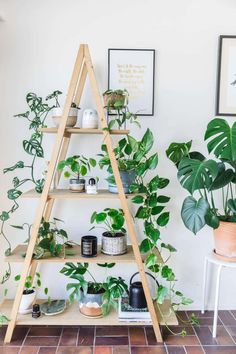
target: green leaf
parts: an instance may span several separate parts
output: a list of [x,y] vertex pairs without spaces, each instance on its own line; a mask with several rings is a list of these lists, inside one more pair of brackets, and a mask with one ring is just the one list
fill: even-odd
[[45,250],[49,250],[50,248],[50,243],[51,243],[49,239],[45,238],[43,239],[39,242],[38,246],[44,249]]
[[203,198],[201,198],[197,201],[194,197],[190,196],[188,196],[184,201],[182,206],[181,215],[183,221],[186,227],[195,234],[204,227],[205,223],[205,217],[209,209],[209,205],[207,201]]
[[169,179],[163,178],[159,178],[157,186],[159,189],[162,189],[166,187],[169,183]]
[[14,281],[19,281],[20,279],[20,275],[16,275],[14,279],[16,280]]
[[186,143],[177,143],[175,142],[171,143],[166,152],[167,157],[175,164],[178,165],[178,164],[181,160],[183,157],[188,156],[192,143],[192,141],[190,141]]
[[108,215],[104,212],[100,212],[102,213],[97,213],[96,217],[96,221],[97,223],[101,223],[105,221],[107,216]]
[[175,280],[175,276],[171,268],[166,265],[162,267],[162,269],[161,273],[162,277],[168,281],[173,281]]
[[229,199],[227,203],[227,205],[230,210],[233,214],[236,214],[236,199]]
[[95,167],[96,165],[96,160],[92,158],[89,158],[89,162],[92,167]]
[[216,190],[222,188],[230,183],[233,179],[235,174],[233,170],[231,169],[229,169],[225,170],[225,166],[224,163],[218,163],[218,170],[216,178],[213,181],[209,188],[210,191]]
[[15,189],[11,189],[9,190],[8,190],[7,194],[9,199],[11,200],[15,200],[15,199],[19,198],[22,193],[21,191]]
[[207,225],[208,225],[214,229],[218,228],[220,223],[220,219],[219,218],[215,213],[210,210],[209,210],[205,216],[205,220]]
[[145,264],[148,268],[155,265],[157,262],[157,256],[153,253],[152,253],[146,258],[145,263]]
[[95,210],[91,216],[90,221],[90,223],[94,223],[96,219],[97,212]]
[[210,140],[207,145],[209,153],[214,152],[215,156],[218,158],[229,161],[236,161],[236,122],[233,123],[232,127],[230,127],[227,121],[223,119],[219,118],[215,118],[208,124],[204,139],[206,140]]
[[161,243],[161,247],[167,249],[171,252],[177,252],[176,248],[175,248],[171,245],[169,244]]
[[11,254],[11,248],[10,247],[6,249],[4,253],[6,257],[10,256]]
[[144,149],[145,154],[147,154],[149,152],[153,145],[154,139],[153,140],[153,135],[150,129],[148,128],[145,133],[141,141],[140,146],[143,151]]
[[29,154],[34,156],[35,154],[38,157],[44,157],[44,154],[43,149],[39,141],[35,139],[31,139],[29,140],[23,140],[23,147],[25,151]]
[[152,249],[154,245],[153,244],[150,240],[146,239],[144,239],[141,243],[139,247],[140,248],[140,252],[144,254],[145,253]]
[[158,157],[157,153],[153,155],[147,160],[148,169],[149,168],[151,170],[155,169],[157,167],[158,161]]
[[82,165],[80,168],[80,173],[83,177],[84,176],[87,174],[87,170],[86,166]]
[[162,210],[166,207],[162,206],[156,206],[152,208],[151,213],[152,215],[156,215],[162,212]]
[[135,196],[131,199],[133,203],[138,204],[142,204],[144,200],[144,197],[140,195],[136,195],[138,196]]
[[159,176],[155,176],[155,178],[154,176],[148,184],[148,187],[152,193],[153,192],[156,191],[158,187],[159,180]]
[[165,212],[161,214],[156,221],[158,225],[163,227],[166,226],[169,220],[169,212]]
[[182,296],[181,303],[183,305],[189,305],[193,303],[193,300],[189,298],[183,297]]
[[141,219],[147,219],[149,215],[149,208],[141,206],[140,206],[136,213],[135,217]]
[[164,301],[168,294],[168,288],[162,285],[159,285],[158,289],[157,290],[157,294],[156,299],[159,304],[163,304]]
[[129,135],[127,137],[130,147],[131,146],[133,153],[135,153],[138,149],[138,143],[136,139]]
[[9,213],[5,211],[3,211],[0,215],[0,219],[1,221],[5,221],[9,219],[10,217]]
[[22,161],[18,161],[16,164],[8,168],[4,168],[3,171],[4,174],[8,172],[14,171],[16,169],[20,168],[20,169],[24,168],[24,162]]
[[67,178],[68,178],[72,175],[67,171],[64,172],[64,177]]
[[65,169],[63,168],[66,166],[66,162],[67,161],[63,160],[59,162],[57,168],[59,170]]
[[157,197],[157,203],[167,203],[170,199],[171,198],[163,195],[161,195]]
[[213,181],[217,175],[218,169],[217,163],[213,160],[208,160],[202,161],[196,160],[192,160],[188,158],[183,158],[179,164],[178,169],[178,178],[182,186],[186,189],[192,194],[197,190],[205,188],[209,188],[212,184]]

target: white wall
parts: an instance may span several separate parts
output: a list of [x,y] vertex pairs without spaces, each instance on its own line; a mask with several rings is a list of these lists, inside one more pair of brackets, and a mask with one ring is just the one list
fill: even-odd
[[[0,0],[0,15],[4,16],[6,22],[0,22],[0,115],[1,127],[0,131],[1,151],[0,169],[25,157],[21,147],[22,138],[28,134],[24,121],[11,117],[17,113],[25,110],[24,97],[27,92],[34,91],[43,96],[56,89],[66,90],[79,44],[85,42],[89,44],[101,90],[105,90],[107,86],[107,51],[108,47],[127,48],[155,48],[157,52],[155,104],[155,116],[142,118],[142,132],[136,132],[137,136],[141,135],[147,127],[151,127],[156,139],[156,146],[160,156],[159,173],[172,179],[166,192],[172,197],[170,205],[171,213],[171,221],[163,234],[164,238],[175,245],[179,252],[173,256],[172,263],[179,280],[178,287],[195,300],[192,308],[200,308],[201,281],[204,255],[212,249],[212,231],[206,228],[195,237],[186,230],[180,218],[180,207],[185,194],[177,182],[175,169],[165,156],[165,150],[171,141],[194,140],[194,147],[204,152],[203,135],[207,123],[214,115],[218,40],[219,34],[236,34],[236,4],[234,0],[165,0],[135,0],[106,1],[86,0],[46,0],[37,1],[27,0]],[[80,236],[89,230],[89,217],[92,211],[107,206],[105,201],[92,207],[86,200],[82,206],[77,202],[66,201],[65,205],[58,203],[55,209],[55,215],[64,219],[72,238],[79,240]],[[235,298],[236,292],[235,273],[225,270],[222,289],[227,289],[221,297],[221,308],[236,308]],[[42,270],[45,285],[49,286],[53,296],[64,296],[65,279],[50,264],[48,273]],[[80,151],[92,155],[98,152],[99,137],[87,137],[73,137],[73,145],[70,151]],[[36,204],[32,201],[22,201],[20,210],[15,216],[14,223],[18,224],[27,221],[32,221]],[[1,200],[1,211],[9,206],[5,196],[5,191],[10,185],[10,175],[1,176],[0,190]],[[14,245],[24,240],[24,235],[9,228],[8,232]],[[87,85],[81,108],[94,106]],[[132,269],[119,268],[119,273],[127,278],[131,275]],[[46,137],[47,147],[52,148],[53,137]],[[9,282],[10,295],[14,294],[15,284]],[[4,240],[0,240],[1,250],[5,247]],[[4,265],[1,260],[0,271],[3,272]],[[20,268],[15,267],[14,275]]]

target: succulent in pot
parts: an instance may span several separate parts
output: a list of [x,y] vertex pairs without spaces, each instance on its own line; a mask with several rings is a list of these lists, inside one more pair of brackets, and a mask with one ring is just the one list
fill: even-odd
[[[33,277],[31,276],[27,276],[25,283],[25,287],[23,291],[21,302],[19,308],[19,313],[23,314],[31,312],[31,306],[35,299],[36,295],[36,287],[37,285],[38,289],[41,285],[40,273],[36,271],[36,286],[33,285]],[[15,278],[16,282],[20,280],[20,275],[16,275]]]
[[[102,253],[110,255],[119,255],[123,254],[127,252],[127,235],[126,230],[124,227],[125,220],[124,218],[124,214],[122,209],[116,209],[106,208],[101,212],[94,212],[91,217],[91,223],[95,223],[99,225],[103,225],[104,226],[99,226],[107,231],[102,234]],[[95,226],[91,228],[92,230]]]
[[[67,284],[67,290],[71,292],[69,298],[71,303],[78,299],[79,303],[79,309],[82,314],[87,317],[94,318],[105,316],[109,313],[111,307],[117,309],[117,299],[121,297],[128,289],[127,285],[122,278],[118,278],[110,276],[107,277],[104,282],[98,282],[91,273],[88,268],[88,263],[66,263],[60,272],[76,282]],[[116,263],[106,263],[104,264],[98,264],[98,266],[107,268],[108,269],[114,267]],[[84,278],[86,274],[90,276],[91,280],[89,281]]]
[[[128,135],[120,140],[117,145],[114,149],[114,153],[116,158],[122,182],[123,188],[125,193],[131,193],[130,187],[134,182],[139,183],[141,179],[149,170],[153,170],[156,168],[158,161],[158,157],[157,152],[150,156],[149,157],[149,153],[153,145],[154,140],[153,135],[150,129],[147,129],[141,140],[137,141],[135,138],[130,135]],[[100,168],[107,167],[107,172],[111,175],[107,178],[108,184],[108,188],[110,192],[114,193],[118,193],[117,187],[115,181],[115,179],[112,173],[112,169],[110,159],[108,154],[106,145],[101,145],[102,153],[98,155],[100,156],[99,164]]]
[[140,125],[138,121],[138,118],[136,114],[130,112],[128,105],[128,100],[129,94],[127,90],[125,88],[124,90],[120,89],[113,90],[109,89],[103,93],[104,103],[105,107],[110,115],[114,118],[109,120],[108,127],[109,130],[113,128],[116,124],[120,129],[128,120],[130,123],[134,123],[140,127]]
[[[60,106],[58,99],[59,95],[63,93],[62,92],[58,90],[52,94],[47,96],[45,100],[49,100],[53,98],[56,100],[56,104],[52,111],[52,119],[55,126],[58,127],[61,121],[61,118],[63,114],[63,110]],[[77,103],[72,102],[69,112],[67,120],[66,127],[73,127],[76,125],[77,121],[78,110],[81,109],[75,104]]]
[[57,168],[59,170],[64,170],[65,168],[64,175],[67,178],[72,177],[74,178],[70,178],[69,183],[69,187],[72,192],[84,192],[85,190],[85,179],[80,177],[82,176],[83,177],[87,175],[88,171],[90,171],[91,167],[95,167],[96,165],[96,160],[92,158],[89,158],[89,159],[82,155],[75,155],[70,157],[69,157],[65,160],[60,161]]
[[[209,122],[205,133],[204,140],[208,142],[207,147],[209,153],[213,153],[217,159],[208,159],[199,152],[191,151],[191,145],[192,141],[185,143],[172,143],[167,150],[167,155],[179,170],[177,175],[181,185],[190,193],[190,196],[186,197],[183,203],[181,213],[182,219],[186,227],[195,234],[207,225],[213,228],[215,241],[215,255],[228,261],[236,261],[236,197],[235,193],[236,175],[236,122],[230,127],[226,120],[220,118],[216,118]],[[220,199],[220,204],[218,205]]]

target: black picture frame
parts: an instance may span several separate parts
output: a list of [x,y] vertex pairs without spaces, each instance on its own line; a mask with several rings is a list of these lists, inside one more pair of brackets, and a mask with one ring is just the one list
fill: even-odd
[[[225,62],[225,42],[228,40],[235,40],[235,48],[236,46],[236,35],[220,35],[219,38],[218,56],[217,75],[216,93],[216,97],[215,114],[218,116],[230,116],[235,117],[236,115],[236,100],[235,103],[235,111],[233,112],[228,112],[230,111],[226,109],[222,109],[222,93],[223,87],[222,89],[223,81],[223,74]],[[235,75],[236,73],[236,64],[235,66]],[[235,89],[236,91],[236,86]]]
[[[151,52],[153,56],[152,59],[152,88],[151,101],[150,113],[144,113],[136,111],[136,115],[141,116],[153,116],[154,114],[154,104],[155,84],[155,70],[156,54],[156,50],[154,49],[140,49],[116,48],[108,48],[108,89],[111,89],[111,71],[110,73],[111,65],[111,52],[114,51],[122,51],[129,52],[127,51],[135,52],[133,51],[140,52],[145,52],[145,51],[149,53]],[[117,88],[122,88],[120,87],[114,87]]]

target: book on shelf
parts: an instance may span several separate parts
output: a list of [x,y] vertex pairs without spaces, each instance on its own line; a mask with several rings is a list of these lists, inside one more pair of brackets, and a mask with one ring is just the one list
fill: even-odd
[[151,317],[148,308],[142,308],[140,309],[131,307],[129,304],[129,298],[126,296],[119,299],[118,315],[119,321],[125,321],[144,322],[151,322]]

